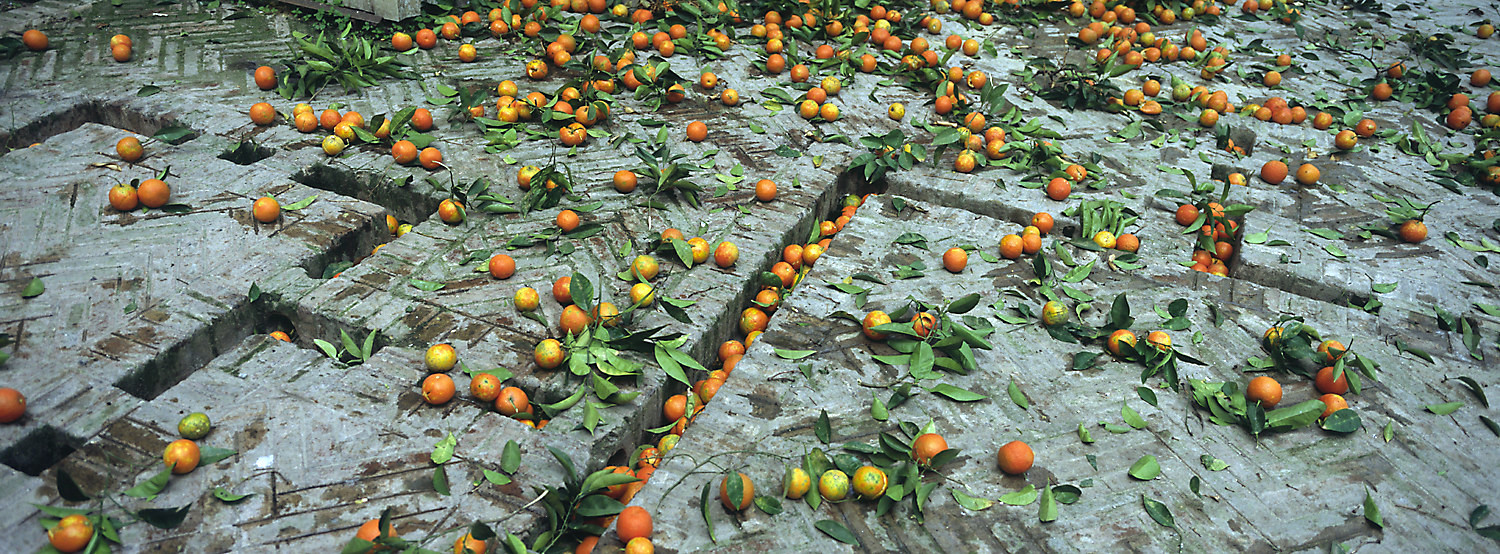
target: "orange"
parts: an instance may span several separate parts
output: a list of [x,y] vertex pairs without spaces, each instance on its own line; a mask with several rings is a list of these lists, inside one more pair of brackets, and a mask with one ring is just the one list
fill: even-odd
[[0,423],[10,423],[18,420],[24,415],[26,408],[26,399],[17,389],[8,388],[0,388]]
[[857,469],[852,478],[852,487],[856,494],[866,500],[874,500],[880,498],[886,491],[888,484],[888,478],[884,471],[876,467],[867,465]]
[[266,196],[256,200],[253,205],[252,210],[255,220],[261,223],[270,223],[276,221],[280,215],[280,207],[278,202],[272,197]]
[[1363,119],[1357,123],[1354,129],[1354,132],[1361,137],[1367,138],[1372,136],[1377,129],[1377,125],[1373,120],[1367,119]]
[[565,305],[572,304],[573,300],[571,294],[571,276],[563,276],[554,281],[552,292],[555,300],[560,304]]
[[434,123],[430,111],[425,108],[419,108],[413,111],[410,121],[411,124],[416,130],[425,132],[432,129]]
[[1349,386],[1346,375],[1341,374],[1336,381],[1333,377],[1334,367],[1323,367],[1317,374],[1315,380],[1315,388],[1322,393],[1344,394],[1349,390]]
[[635,258],[630,267],[631,274],[648,281],[655,278],[659,272],[659,264],[652,256],[646,255],[640,255]]
[[[373,541],[380,536],[380,521],[378,518],[369,520],[360,526],[356,533],[356,538],[368,541]],[[392,523],[385,536],[390,537],[394,537],[398,536],[395,530],[394,522]],[[371,551],[382,548],[378,546],[371,549]]]
[[1325,340],[1317,348],[1317,352],[1324,354],[1327,362],[1331,363],[1343,355],[1346,349],[1345,345],[1335,340]]
[[663,416],[666,421],[675,421],[681,419],[686,413],[688,402],[687,396],[683,394],[677,394],[668,398],[663,405]]
[[1171,347],[1172,341],[1170,335],[1163,331],[1154,331],[1147,334],[1147,342],[1155,347],[1159,350],[1166,350]]
[[274,69],[268,66],[259,66],[254,73],[254,81],[261,90],[269,90],[276,87],[276,73]]
[[49,42],[47,35],[40,31],[35,29],[31,29],[24,32],[22,36],[22,42],[30,51],[41,51],[48,48]]
[[94,528],[85,516],[77,513],[64,518],[55,526],[47,532],[49,542],[53,548],[61,552],[68,553],[77,552],[85,548],[92,539],[94,534]]
[[121,211],[131,211],[135,209],[139,206],[139,198],[138,193],[135,187],[127,183],[120,183],[112,187],[108,194],[108,198],[111,205],[114,209]]
[[638,181],[638,177],[633,171],[627,170],[620,170],[615,173],[613,177],[613,184],[616,190],[622,193],[627,193],[632,192],[636,189]]
[[455,393],[455,386],[453,380],[445,374],[439,373],[434,373],[425,378],[422,384],[422,397],[428,403],[434,405],[441,405],[451,400]]
[[911,452],[914,460],[922,465],[926,465],[930,464],[932,458],[938,454],[948,449],[948,445],[943,437],[934,433],[927,433],[917,437],[913,443]]
[[392,35],[391,44],[393,49],[402,52],[409,50],[413,47],[413,41],[412,36],[402,32],[397,32]]
[[944,268],[953,273],[960,273],[966,266],[968,258],[967,252],[961,248],[954,247],[949,249],[942,256]]
[[654,546],[649,538],[643,537],[637,537],[627,542],[625,550],[625,554],[655,554]]
[[485,541],[474,539],[469,532],[455,540],[454,547],[454,554],[484,554],[487,550],[488,546]]
[[927,312],[921,312],[912,317],[911,321],[914,332],[920,337],[927,337],[930,333],[937,323],[936,317],[932,314]]
[[1124,345],[1128,345],[1133,350],[1136,343],[1136,337],[1134,333],[1125,329],[1120,329],[1111,333],[1108,338],[1106,343],[1107,349],[1113,354],[1120,356]]
[[118,141],[116,147],[117,153],[123,162],[133,163],[141,159],[144,153],[140,140],[132,136],[127,136]]
[[170,187],[164,182],[158,179],[153,178],[144,180],[140,183],[137,189],[137,193],[140,204],[150,208],[159,208],[167,204],[170,197]]
[[544,369],[553,369],[559,367],[565,358],[565,356],[561,345],[557,340],[548,338],[543,340],[538,343],[534,350],[534,360],[538,366]]
[[1071,183],[1066,179],[1059,177],[1051,180],[1046,187],[1046,194],[1051,200],[1061,201],[1066,199],[1071,193]]
[[570,232],[578,228],[580,224],[580,219],[576,212],[569,210],[561,210],[555,218],[555,224],[564,232]]
[[200,450],[194,441],[187,439],[179,439],[169,444],[164,451],[163,458],[166,465],[170,466],[173,474],[186,474],[196,468],[200,460]]
[[885,333],[876,331],[872,328],[885,324],[891,323],[892,321],[889,315],[882,311],[876,310],[867,314],[862,321],[862,331],[869,339],[877,341],[884,340],[889,336]]
[[421,166],[426,169],[431,170],[438,169],[442,164],[443,157],[440,151],[434,147],[428,147],[421,150],[418,159]]
[[721,361],[733,356],[743,355],[746,350],[744,344],[737,340],[729,340],[722,343],[718,349],[717,353]]
[[997,455],[999,468],[1006,474],[1015,475],[1023,474],[1032,467],[1034,459],[1033,450],[1025,443],[1021,441],[1011,441],[1000,448]]
[[474,376],[470,383],[470,392],[476,399],[482,402],[491,402],[498,398],[501,388],[501,380],[496,376],[489,373],[479,373]]
[[570,304],[564,308],[559,317],[559,330],[565,334],[576,336],[581,335],[591,322],[591,318],[582,308],[575,304]]
[[775,182],[768,179],[761,179],[756,183],[755,190],[755,195],[758,201],[769,202],[775,198],[777,193],[777,187]]
[[1340,410],[1349,408],[1347,402],[1340,394],[1329,393],[1321,395],[1318,399],[1325,404],[1325,409],[1320,416],[1322,418],[1327,418],[1333,413]]
[[1180,225],[1185,226],[1192,225],[1199,217],[1199,211],[1196,206],[1189,204],[1181,204],[1175,213],[1175,221]]
[[1270,184],[1277,185],[1282,183],[1287,176],[1288,172],[1288,168],[1286,164],[1279,160],[1272,160],[1264,163],[1260,171],[1260,175],[1261,179]]
[[426,370],[431,373],[438,373],[450,371],[457,364],[457,356],[456,351],[450,344],[444,343],[431,345],[424,353],[424,366]]
[[722,268],[727,268],[735,264],[738,258],[739,254],[737,246],[733,243],[728,241],[723,241],[715,249],[713,255],[716,265]]
[[1041,234],[1049,234],[1055,224],[1052,216],[1048,213],[1042,212],[1034,215],[1031,221],[1031,225],[1037,228]]
[[1398,229],[1399,235],[1405,242],[1412,243],[1420,243],[1426,239],[1428,232],[1426,224],[1419,220],[1408,220],[1400,225]]
[[646,509],[640,506],[627,506],[619,514],[616,520],[616,533],[622,542],[628,542],[636,538],[649,538],[653,530],[653,524],[652,517]]
[[1257,376],[1250,381],[1246,389],[1246,401],[1258,401],[1267,409],[1275,407],[1280,401],[1282,397],[1282,388],[1276,380],[1267,376]]
[[768,323],[768,316],[760,307],[752,306],[744,309],[739,320],[739,328],[742,332],[747,334],[756,331],[764,331]]
[[840,470],[836,469],[831,469],[824,472],[820,477],[818,485],[818,490],[823,499],[834,502],[840,501],[847,497],[850,489],[850,480],[847,474]]
[[1316,184],[1320,176],[1320,172],[1316,167],[1309,163],[1303,163],[1297,170],[1295,176],[1297,182],[1303,185],[1311,185]]
[[739,499],[731,498],[728,488],[729,476],[725,476],[721,481],[720,492],[719,496],[722,504],[727,510],[734,511],[741,511],[749,507],[754,497],[754,487],[749,477],[742,473],[737,473],[741,484],[741,493]]
[[413,143],[407,140],[400,140],[393,144],[391,151],[393,157],[398,164],[407,165],[418,160],[418,151]]
[[1048,326],[1060,324],[1068,320],[1069,315],[1069,311],[1066,305],[1061,302],[1054,300],[1050,300],[1042,306],[1042,323]]
[[264,126],[271,124],[275,120],[276,113],[273,107],[269,103],[261,102],[253,105],[249,111],[249,115],[253,123],[257,125]]
[[700,121],[692,121],[687,128],[687,138],[694,142],[700,142],[706,139],[707,133],[707,125]]
[[1136,252],[1140,245],[1139,238],[1129,232],[1116,237],[1115,248],[1127,252]]
[[506,387],[501,389],[498,396],[495,401],[495,407],[498,412],[506,416],[513,416],[519,413],[528,413],[531,411],[528,397],[524,391],[516,387]]

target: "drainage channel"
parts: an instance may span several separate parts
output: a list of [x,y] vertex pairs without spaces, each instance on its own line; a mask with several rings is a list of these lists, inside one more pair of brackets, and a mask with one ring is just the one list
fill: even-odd
[[[153,136],[165,129],[182,125],[173,118],[153,116],[124,106],[122,102],[107,102],[94,100],[71,104],[57,111],[38,118],[27,124],[8,133],[0,129],[0,143],[8,150],[23,148],[33,144],[43,142],[54,136],[74,130],[87,123],[94,123],[126,130],[147,136]],[[180,144],[194,139],[201,135],[197,130],[187,129],[183,134],[174,133],[170,144]]]

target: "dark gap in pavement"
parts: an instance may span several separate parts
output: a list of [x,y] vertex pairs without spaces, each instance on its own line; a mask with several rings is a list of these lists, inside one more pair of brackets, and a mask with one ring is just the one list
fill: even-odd
[[[11,149],[22,148],[45,141],[53,136],[74,130],[86,123],[95,123],[126,130],[150,137],[166,128],[179,125],[175,118],[148,115],[139,111],[125,107],[122,103],[109,103],[101,101],[88,101],[71,105],[37,119],[26,125],[8,132],[0,129],[0,142]],[[192,130],[173,139],[170,144],[180,144],[198,137],[202,133]]]
[[0,452],[0,462],[16,470],[31,476],[38,476],[76,450],[70,439],[65,433],[50,425],[42,425]]

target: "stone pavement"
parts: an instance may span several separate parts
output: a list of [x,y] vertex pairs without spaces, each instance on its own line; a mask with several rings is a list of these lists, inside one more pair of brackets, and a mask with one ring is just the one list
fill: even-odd
[[[807,88],[762,74],[763,42],[741,27],[727,58],[671,57],[672,70],[687,78],[712,69],[724,84],[655,111],[622,93],[600,135],[573,151],[539,138],[496,152],[470,123],[450,119],[440,90],[512,81],[551,94],[578,71],[530,82],[522,69],[537,49],[486,36],[478,63],[459,63],[455,41],[403,55],[420,79],[387,80],[353,93],[325,89],[310,104],[338,104],[369,117],[419,105],[432,109],[447,170],[395,165],[386,146],[356,145],[334,158],[285,120],[295,103],[255,87],[253,69],[288,58],[298,18],[234,3],[126,1],[71,4],[41,0],[6,13],[0,31],[46,30],[52,47],[0,60],[0,199],[0,332],[9,336],[0,384],[27,395],[26,417],[0,427],[0,551],[42,551],[57,508],[105,511],[121,525],[141,509],[188,507],[184,521],[166,530],[138,522],[121,527],[116,551],[291,552],[341,549],[359,525],[388,509],[401,536],[442,552],[475,520],[531,543],[550,526],[538,496],[570,478],[552,452],[564,453],[584,473],[624,464],[663,435],[662,402],[686,391],[649,352],[621,351],[644,375],[612,381],[634,398],[602,402],[595,381],[533,363],[536,342],[562,336],[551,283],[576,271],[619,307],[631,305],[624,270],[668,228],[739,247],[737,264],[688,266],[660,251],[655,305],[631,312],[623,328],[683,334],[682,351],[710,369],[724,340],[744,340],[739,318],[788,244],[803,244],[855,194],[873,193],[783,303],[717,394],[630,502],[652,512],[660,551],[1341,551],[1494,551],[1497,544],[1470,525],[1475,507],[1498,504],[1495,411],[1458,377],[1493,392],[1500,298],[1488,261],[1500,236],[1500,209],[1490,188],[1439,186],[1433,158],[1402,152],[1423,134],[1436,154],[1468,154],[1485,144],[1484,129],[1449,130],[1435,112],[1366,98],[1366,79],[1398,59],[1426,72],[1437,64],[1394,36],[1446,33],[1472,58],[1458,73],[1481,114],[1493,86],[1468,86],[1468,72],[1491,64],[1500,48],[1475,36],[1471,23],[1493,17],[1493,4],[1450,0],[1385,14],[1320,3],[1303,4],[1300,29],[1241,14],[1156,27],[1177,41],[1194,28],[1236,52],[1226,75],[1206,83],[1195,66],[1156,63],[1112,79],[1123,91],[1151,76],[1163,82],[1163,115],[1064,108],[1035,94],[1034,60],[1084,62],[1094,54],[1071,38],[1086,21],[1023,9],[988,27],[948,14],[932,45],[954,32],[994,48],[945,63],[983,71],[1015,111],[990,114],[1014,144],[1049,141],[1093,173],[1060,202],[1040,190],[1059,168],[952,170],[957,148],[872,184],[846,169],[867,148],[859,139],[898,130],[929,150],[959,119],[934,115],[930,95],[899,76],[856,74],[844,80],[838,121],[810,123],[775,98]],[[1213,423],[1191,395],[1188,379],[1244,384],[1267,354],[1261,335],[1283,316],[1296,316],[1380,367],[1348,400],[1362,425],[1350,434],[1309,428],[1259,434]],[[1019,233],[1039,211],[1058,220],[1042,243],[1074,322],[1104,326],[1117,293],[1129,298],[1137,336],[1170,324],[1183,387],[1178,393],[1134,363],[1101,355],[1103,341],[1063,342],[1036,321],[1045,297],[1031,256],[999,258],[1000,236]],[[914,379],[889,359],[900,352],[862,336],[858,320],[875,308],[896,314],[912,300],[942,305],[974,293],[979,302],[958,321],[987,331],[971,372],[939,371],[879,418],[894,384]],[[843,466],[877,462],[908,492],[925,482],[923,503],[847,501],[814,506],[781,496],[783,472],[817,447]],[[442,407],[422,401],[423,351],[450,342],[469,371],[497,369],[540,406],[586,395],[538,431],[471,398],[467,372],[451,371],[459,394]],[[1230,186],[1224,203],[1249,205],[1225,278],[1188,269],[1197,238],[1171,218],[1191,189],[1187,172],[1200,183],[1242,172],[1250,186]],[[1243,156],[1215,147],[1215,133],[1197,126],[1198,106],[1169,100],[1172,79],[1225,91],[1236,107],[1279,95],[1340,116],[1329,131],[1224,115]],[[492,194],[518,200],[517,170],[556,163],[571,170],[576,189],[555,208],[492,215],[471,206],[466,223],[448,226],[436,214],[453,187],[488,178]],[[611,187],[614,172],[642,167],[627,139],[652,140],[661,128],[705,190],[702,206]],[[234,453],[172,480],[150,500],[119,494],[157,474],[177,419],[201,410],[215,425],[200,445]],[[1139,257],[1090,248],[1075,207],[1107,198],[1138,214]],[[951,462],[909,480],[880,449],[929,424],[960,452]],[[783,510],[703,508],[699,494],[729,470],[742,471]],[[1428,204],[1429,239],[1414,245],[1360,230],[1386,221],[1387,197]],[[166,173],[174,209],[120,213],[107,204],[109,187]],[[1271,186],[1255,176],[1273,158],[1319,166],[1320,184]],[[1029,443],[1037,463],[1021,477],[999,472],[995,451],[1013,439]],[[310,203],[269,225],[252,219],[250,204],[260,196]],[[342,346],[340,332],[374,344],[361,363],[329,359],[313,341]],[[1349,152],[1334,149],[1333,134],[1368,116],[1381,130]],[[1288,407],[1319,396],[1305,377],[1276,371]],[[1265,91],[1259,76],[1281,52],[1297,60],[1277,90]],[[519,313],[511,299],[522,285],[542,293],[538,320]],[[515,257],[515,276],[493,280],[482,262],[500,251]],[[112,148],[125,135],[143,140],[146,159],[127,165]],[[432,452],[450,433],[457,443],[438,489]],[[559,208],[578,210],[587,231],[555,237]],[[66,473],[87,494],[121,502],[69,502],[57,485]],[[254,126],[245,112],[262,100],[282,113],[273,127]],[[107,46],[116,32],[133,37],[134,59],[117,64]],[[953,246],[969,250],[967,269],[945,272],[941,253]],[[1142,480],[1127,471],[1145,455],[1155,456],[1161,475]],[[940,382],[984,397],[961,402],[927,390]],[[758,179],[779,184],[774,202],[754,200]],[[682,140],[689,121],[709,124],[705,142]],[[1142,498],[1162,503],[1175,524],[1154,521]],[[1185,299],[1187,326],[1165,322],[1176,299]],[[604,16],[612,40],[628,40],[627,22]],[[725,83],[744,98],[734,109],[716,100]],[[386,228],[387,215],[414,227],[398,239]],[[901,3],[910,25],[932,10]],[[885,117],[892,101],[906,104],[905,120]],[[623,546],[611,529],[599,543],[608,552]],[[41,296],[22,297],[35,278],[46,284]],[[253,142],[253,160],[226,155]],[[520,466],[507,468],[507,445],[520,452]],[[686,323],[659,307],[673,299]],[[1022,504],[1027,486],[1049,494]],[[1384,517],[1371,523],[1367,495]],[[1057,516],[1038,521],[1047,501]]]

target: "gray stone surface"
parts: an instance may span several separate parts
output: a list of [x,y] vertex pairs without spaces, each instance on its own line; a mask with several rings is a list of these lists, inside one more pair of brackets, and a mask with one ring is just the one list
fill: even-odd
[[[1332,5],[1304,5],[1303,30],[1237,16],[1157,28],[1179,42],[1192,27],[1236,50],[1230,72],[1208,84],[1189,64],[1155,64],[1112,80],[1124,90],[1151,76],[1225,90],[1237,107],[1277,94],[1316,109],[1359,109],[1383,130],[1351,153],[1335,151],[1329,131],[1224,115],[1246,157],[1213,148],[1214,134],[1195,125],[1198,108],[1165,100],[1163,116],[1064,109],[1034,96],[1024,78],[1028,57],[1081,61],[1093,55],[1066,42],[1083,20],[982,26],[944,15],[944,30],[992,44],[997,55],[954,55],[946,64],[984,71],[1017,110],[1007,141],[1033,141],[1015,130],[1035,118],[1072,161],[1098,160],[1102,181],[1058,203],[1035,188],[1049,170],[953,172],[954,149],[871,186],[845,173],[863,138],[897,129],[924,145],[951,120],[933,114],[928,95],[884,74],[845,77],[838,121],[811,123],[769,100],[772,86],[797,96],[800,88],[756,70],[763,46],[743,29],[726,59],[670,58],[685,79],[712,69],[724,84],[653,112],[622,92],[602,136],[573,151],[539,138],[498,153],[435,99],[441,86],[492,88],[502,78],[550,94],[576,71],[530,82],[521,71],[536,49],[483,37],[477,64],[457,62],[458,41],[404,56],[421,79],[389,80],[353,93],[327,89],[308,102],[318,110],[335,103],[372,117],[420,104],[432,109],[447,170],[394,165],[386,146],[357,145],[332,158],[317,146],[326,132],[298,133],[287,120],[295,103],[255,88],[253,69],[287,58],[299,20],[234,3],[64,3],[42,0],[6,12],[0,30],[46,29],[52,48],[0,61],[0,178],[0,331],[14,337],[0,382],[28,395],[27,417],[0,427],[0,551],[35,552],[46,543],[39,506],[87,508],[60,498],[56,476],[65,470],[89,493],[112,492],[126,509],[190,506],[184,525],[166,531],[138,523],[121,528],[119,551],[336,551],[360,524],[390,507],[401,535],[442,551],[475,519],[532,540],[547,527],[537,491],[565,479],[548,448],[568,454],[584,472],[626,463],[638,445],[658,442],[662,400],[685,390],[646,355],[624,354],[647,367],[641,379],[617,382],[637,398],[602,410],[597,430],[583,431],[584,409],[568,409],[538,432],[469,397],[469,375],[454,370],[457,399],[438,408],[421,401],[422,353],[432,343],[451,342],[468,369],[506,368],[534,402],[556,402],[587,383],[565,371],[541,371],[530,359],[536,341],[560,335],[551,281],[578,270],[622,308],[631,283],[616,276],[666,228],[739,245],[740,262],[727,269],[659,254],[658,294],[692,302],[685,325],[658,309],[640,311],[626,327],[685,334],[684,350],[712,369],[720,342],[741,338],[737,320],[786,244],[800,243],[853,192],[876,192],[774,315],[770,327],[632,502],[653,512],[660,551],[1327,551],[1331,548],[1470,552],[1496,549],[1467,523],[1476,505],[1494,505],[1494,436],[1478,419],[1496,415],[1455,378],[1465,376],[1493,392],[1496,320],[1476,304],[1500,305],[1487,262],[1457,242],[1497,241],[1495,196],[1481,187],[1453,193],[1432,182],[1433,164],[1394,145],[1418,126],[1449,154],[1481,145],[1476,125],[1457,133],[1407,102],[1369,103],[1359,82],[1379,70],[1360,57],[1328,50],[1325,32],[1363,45],[1379,68],[1394,60],[1432,67],[1398,40],[1379,50],[1365,43],[1409,31],[1449,32],[1480,68],[1498,53],[1469,23],[1491,17],[1495,6],[1464,0],[1425,4],[1389,19]],[[1059,220],[1043,251],[1096,265],[1072,289],[1093,299],[1082,320],[1098,326],[1117,292],[1129,295],[1140,336],[1162,323],[1152,309],[1186,298],[1193,327],[1172,333],[1176,348],[1205,364],[1181,364],[1181,378],[1244,383],[1266,327],[1292,314],[1381,364],[1380,379],[1347,398],[1365,425],[1348,436],[1311,428],[1255,438],[1239,427],[1217,427],[1183,394],[1148,379],[1157,406],[1138,396],[1140,366],[1105,357],[1095,369],[1072,371],[1073,356],[1101,346],[1060,343],[1034,322],[1006,324],[1018,303],[1041,310],[1030,258],[994,261],[1000,236],[1020,231],[1039,210]],[[711,510],[718,542],[707,535],[697,493],[727,468],[747,472],[761,494],[777,496],[788,457],[902,433],[896,423],[933,424],[962,455],[926,480],[939,483],[918,522],[910,499],[877,516],[876,504],[852,501],[817,508],[783,498],[784,514]],[[904,374],[870,356],[893,353],[838,315],[898,309],[911,298],[946,302],[971,292],[983,297],[973,314],[996,327],[972,375],[942,374],[941,381],[988,396],[966,404],[923,392],[876,422],[870,399]],[[1227,279],[1187,270],[1194,242],[1171,218],[1188,179],[1165,168],[1218,177],[1235,170],[1252,177],[1224,201],[1255,206],[1240,223],[1267,240],[1240,242]],[[490,178],[492,192],[515,200],[519,167],[557,163],[570,167],[578,187],[561,205],[524,214],[479,214],[451,227],[434,214],[452,185]],[[641,165],[611,137],[654,138],[658,121],[706,188],[703,207],[613,191],[611,174]],[[200,410],[216,423],[202,445],[236,450],[236,455],[177,478],[152,502],[116,494],[156,473],[176,420]],[[1141,268],[1123,269],[1118,254],[1068,246],[1079,220],[1063,211],[1087,199],[1115,199],[1140,214]],[[1083,494],[1050,524],[1036,521],[1037,504],[965,510],[950,491],[988,499],[1046,483],[1079,485]],[[1357,237],[1360,226],[1385,221],[1380,195],[1433,204],[1426,243]],[[190,210],[120,213],[107,207],[108,187],[168,169],[174,199]],[[550,233],[561,208],[577,209],[600,233],[507,250],[510,239]],[[313,340],[338,344],[339,331],[378,337],[371,360],[348,368],[323,356]],[[1266,160],[1319,166],[1320,185],[1273,187],[1253,177]],[[194,131],[178,145],[145,139],[147,157],[135,166],[118,162],[111,145],[130,133],[144,139],[173,125]],[[1016,438],[1033,446],[1037,465],[1023,476],[1003,476],[994,465],[996,447]],[[314,203],[269,226],[251,222],[250,202],[267,193],[288,204],[316,194]],[[451,432],[459,459],[446,465],[452,495],[434,491],[430,451]],[[523,464],[504,487],[482,482],[509,440],[521,446]],[[1274,92],[1258,85],[1267,58],[1292,52],[1298,66]],[[1440,330],[1437,307],[1469,319],[1480,336],[1475,357],[1457,330]],[[543,324],[518,314],[510,298],[523,285],[541,292]],[[482,273],[483,251],[513,255],[518,272],[503,282]],[[878,276],[864,305],[833,287],[858,273]],[[270,156],[242,166],[218,156],[248,139]],[[1306,379],[1280,373],[1288,405],[1318,396]],[[956,245],[971,249],[968,268],[956,276],[941,269],[941,252]],[[1147,453],[1161,461],[1162,477],[1140,482],[1125,470]],[[851,529],[860,545],[839,544],[812,525],[829,518]],[[1141,507],[1142,495],[1167,504],[1177,527],[1159,527]],[[1120,425],[1122,403],[1146,418],[1146,428],[1111,434],[1100,422]],[[133,61],[114,63],[107,42],[118,32],[136,41]],[[245,115],[260,100],[283,112],[273,127],[256,127]],[[774,202],[755,202],[752,185],[763,177],[780,185]],[[919,261],[929,267],[919,279],[895,279],[893,268]],[[1366,490],[1384,514],[1384,529],[1364,521]],[[833,425],[830,445],[818,440],[813,425],[825,409]],[[689,121],[708,123],[708,141],[682,140]],[[387,213],[415,228],[397,239],[384,228]],[[738,109],[716,101],[726,84],[743,95]],[[213,498],[214,487],[253,495],[234,504]],[[1448,400],[1466,404],[1446,417],[1425,408]],[[41,297],[20,298],[33,276],[47,284]],[[893,242],[908,231],[924,235],[928,248]],[[891,101],[908,106],[903,122],[884,116]],[[1024,410],[1006,396],[1013,381],[1029,402]],[[1493,87],[1469,87],[1459,86],[1481,105]],[[1398,349],[1397,342],[1432,354],[1433,364]],[[1221,472],[1204,467],[1203,454],[1228,463]],[[623,23],[608,23],[615,41],[629,36]],[[1317,237],[1310,229],[1336,229],[1345,239]],[[444,284],[432,292],[413,287],[412,279]],[[274,330],[291,332],[292,344],[269,339]],[[815,350],[801,361],[776,350]],[[354,263],[328,280],[325,268]]]

